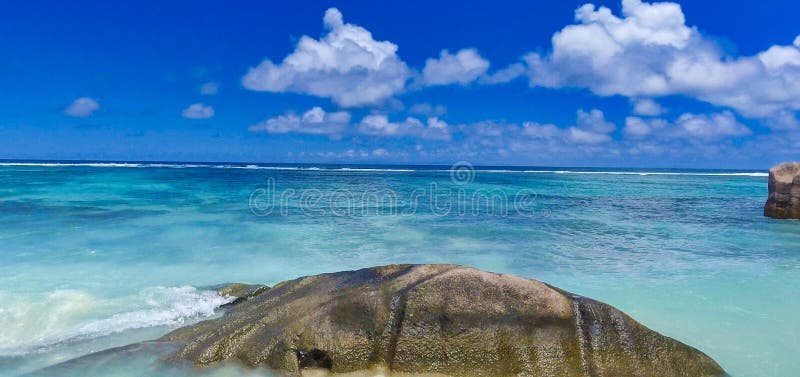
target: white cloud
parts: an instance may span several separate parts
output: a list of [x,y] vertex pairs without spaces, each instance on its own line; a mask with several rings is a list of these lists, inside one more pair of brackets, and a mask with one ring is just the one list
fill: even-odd
[[343,111],[329,113],[318,107],[314,107],[300,116],[290,113],[271,118],[249,127],[250,132],[263,132],[277,134],[293,133],[319,135],[327,135],[335,138],[345,132],[350,122],[351,117],[350,113]]
[[707,139],[717,139],[727,137],[733,137],[749,135],[751,132],[747,127],[738,122],[733,114],[729,110],[721,113],[708,115],[684,114],[677,119],[676,125],[682,129],[687,135]]
[[535,145],[540,148],[555,152],[577,147],[586,148],[587,146],[605,144],[612,141],[610,134],[616,129],[615,125],[605,119],[603,112],[597,109],[587,111],[579,110],[576,115],[576,124],[568,128],[561,128],[551,124],[542,124],[534,122],[526,122],[521,125],[490,122],[481,122],[460,126],[459,129],[471,138],[481,140],[481,144],[488,147],[506,147],[510,145]]
[[663,119],[658,118],[644,119],[637,117],[628,117],[626,120],[626,124],[623,130],[624,136],[635,139],[643,138],[651,135],[658,131],[667,127],[668,122]]
[[436,117],[430,117],[425,124],[417,118],[409,117],[401,122],[391,122],[386,115],[380,114],[372,114],[364,117],[359,124],[358,128],[358,132],[366,135],[379,136],[399,137],[403,136],[416,137],[424,139],[446,141],[451,139],[451,133],[449,125],[445,122]]
[[210,106],[199,103],[191,104],[191,105],[182,111],[182,117],[190,119],[208,119],[214,116],[215,110]]
[[588,4],[578,8],[575,14],[576,24],[567,26],[552,36],[552,51],[548,54],[530,53],[524,57],[531,86],[556,87],[584,87],[602,96],[621,95],[633,98],[647,98],[675,94],[689,96],[715,105],[730,107],[748,117],[769,118],[781,111],[800,111],[800,46],[774,46],[755,56],[732,57],[725,55],[712,39],[706,38],[695,28],[687,25],[680,5],[671,2],[647,3],[637,0],[622,0],[622,17],[615,16],[609,8]]
[[342,13],[335,8],[330,8],[325,13],[323,21],[328,33],[318,40],[304,35],[299,41],[294,51],[277,64],[267,59],[256,67],[251,68],[242,79],[243,86],[251,90],[275,92],[290,92],[306,94],[329,98],[341,106],[360,106],[380,103],[402,91],[410,75],[408,67],[397,55],[398,46],[388,41],[376,41],[368,30],[353,24],[344,23]]
[[380,158],[389,156],[390,153],[385,149],[383,148],[376,148],[378,149],[374,149],[371,154],[372,154],[373,157],[378,157]]
[[75,117],[87,117],[91,116],[94,112],[100,108],[99,103],[94,99],[87,97],[80,97],[74,101],[63,110],[64,114],[68,116]]
[[491,74],[485,75],[479,79],[481,83],[486,84],[497,84],[506,83],[511,81],[521,76],[526,72],[527,68],[523,64],[519,63],[514,63],[506,67]]
[[413,126],[422,124],[417,120],[413,118],[409,118],[404,122],[389,122],[387,115],[368,115],[361,120],[359,127],[359,132],[365,134],[370,135],[395,136],[406,132],[402,132],[409,125]]
[[568,130],[570,139],[580,144],[597,144],[606,143],[612,140],[609,135],[580,129],[580,128],[573,127]]
[[455,54],[451,54],[446,50],[442,50],[438,59],[431,58],[427,59],[422,72],[422,81],[423,85],[432,86],[454,84],[466,85],[476,80],[487,72],[490,64],[489,61],[481,57],[476,49],[471,48],[469,49],[461,49]]
[[606,143],[612,140],[609,134],[615,130],[616,126],[612,123],[605,120],[604,113],[596,108],[588,112],[581,110],[577,111],[577,125],[568,129],[569,138],[573,141],[580,144],[599,144]]
[[592,111],[581,111],[574,126],[565,128],[554,125],[535,122],[525,122],[521,124],[488,121],[459,125],[458,129],[462,134],[457,145],[450,145],[437,151],[426,152],[429,154],[438,153],[444,158],[491,159],[502,162],[513,155],[515,160],[535,164],[548,162],[569,163],[574,158],[592,158],[616,154],[616,144],[609,135],[614,125],[606,121],[599,110]]
[[[409,151],[427,159],[452,160],[456,158],[503,163],[511,156],[517,161],[529,164],[568,163],[584,164],[588,161],[595,163],[611,162],[615,163],[652,162],[652,156],[659,156],[658,162],[665,162],[718,161],[723,158],[727,161],[746,160],[762,153],[768,143],[780,140],[778,154],[786,155],[800,138],[794,137],[762,140],[749,146],[741,145],[742,137],[752,134],[750,130],[738,121],[735,115],[730,111],[708,114],[697,114],[687,113],[670,120],[657,117],[627,117],[622,134],[623,138],[612,137],[616,129],[615,124],[606,119],[602,110],[577,111],[574,125],[567,127],[535,122],[511,123],[487,121],[447,126],[457,143],[443,143],[434,148],[426,148],[418,144],[409,147],[407,151],[393,151],[393,157]],[[379,136],[418,136],[423,125],[421,121],[412,118],[399,122],[392,122],[382,115],[370,115],[362,121],[359,132]],[[435,128],[436,121],[429,120],[428,128]]]
[[775,114],[767,120],[767,125],[774,130],[779,131],[787,131],[794,130],[800,128],[800,122],[794,112],[788,111],[780,111]]
[[552,139],[560,136],[563,130],[552,124],[541,124],[534,122],[525,122],[522,126],[521,135],[529,138],[538,139]]
[[603,112],[597,109],[593,109],[588,112],[582,110],[578,110],[577,115],[577,127],[589,131],[600,133],[608,133],[612,132],[617,128],[614,124],[606,120]]
[[753,132],[744,125],[738,122],[735,116],[729,110],[713,114],[698,114],[686,113],[677,118],[673,124],[664,119],[658,118],[643,119],[638,117],[628,117],[623,132],[625,136],[634,139],[641,139],[648,138],[660,140],[680,139],[709,141],[749,135]]
[[369,152],[362,150],[348,149],[344,154],[345,157],[352,158],[365,158],[369,156]]
[[215,82],[208,82],[201,85],[200,89],[200,93],[204,95],[214,95],[218,93],[219,89],[219,85]]
[[762,142],[757,145],[745,145],[737,146],[734,140],[751,134],[750,129],[738,122],[731,110],[718,113],[708,114],[696,114],[686,113],[671,122],[661,118],[650,118],[628,117],[623,132],[626,138],[617,142],[630,157],[643,156],[660,156],[668,160],[684,160],[719,161],[723,159],[730,161],[751,159],[756,156],[763,156],[770,152],[764,152]]
[[793,46],[772,46],[767,50],[758,54],[758,57],[768,70],[778,70],[786,66],[800,66],[800,49]]
[[446,122],[436,117],[432,117],[427,119],[427,127],[423,131],[421,135],[423,139],[435,140],[448,141],[451,139],[451,134],[449,126]]
[[406,137],[440,141],[450,141],[452,132],[449,125],[437,117],[430,117],[423,121],[417,118],[409,117],[402,121],[392,123],[386,114],[374,114],[363,117],[361,121],[353,127],[351,123],[351,115],[348,111],[328,112],[319,107],[315,107],[300,115],[289,113],[271,118],[248,127],[251,132],[263,132],[275,134],[296,133],[300,134],[327,135],[333,139],[337,139],[353,132],[364,135],[382,137]]
[[664,108],[655,101],[648,98],[642,99],[636,99],[632,101],[634,108],[634,113],[638,115],[649,116],[656,116],[661,115],[666,112]]

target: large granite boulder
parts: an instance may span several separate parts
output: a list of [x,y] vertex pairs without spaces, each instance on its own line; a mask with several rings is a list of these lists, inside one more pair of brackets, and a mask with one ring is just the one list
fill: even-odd
[[800,219],[800,163],[795,162],[791,163],[783,163],[770,169],[768,188],[769,192],[769,196],[764,209],[764,215],[768,217],[783,219]]
[[538,281],[453,265],[393,265],[355,271],[313,276],[281,283],[231,307],[225,316],[173,331],[161,340],[182,344],[172,358],[188,360],[201,365],[232,360],[251,366],[264,366],[282,371],[292,376],[309,375],[326,369],[334,373],[379,370],[385,375],[397,372],[441,376],[471,377],[540,376],[725,376],[720,366],[698,350],[648,329],[612,306],[567,292]]

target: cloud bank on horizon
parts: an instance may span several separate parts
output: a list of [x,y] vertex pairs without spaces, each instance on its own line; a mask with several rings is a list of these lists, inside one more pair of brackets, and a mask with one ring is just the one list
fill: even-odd
[[[790,156],[800,147],[800,34],[790,43],[769,45],[752,55],[732,55],[713,37],[704,35],[698,27],[689,25],[679,3],[622,0],[619,15],[605,7],[587,3],[574,10],[574,22],[554,31],[549,46],[532,46],[520,52],[518,61],[499,66],[468,41],[455,49],[446,47],[416,66],[403,59],[399,44],[375,36],[366,27],[349,22],[338,8],[329,8],[322,17],[323,33],[317,39],[304,34],[284,57],[268,57],[245,70],[239,84],[247,91],[294,94],[316,99],[316,103],[302,109],[291,108],[255,123],[240,125],[255,135],[296,135],[326,140],[334,151],[310,151],[308,155],[351,161],[377,158],[395,161],[433,161],[454,158],[516,162],[553,161],[556,156],[568,156],[574,160],[625,160],[636,155],[658,158],[725,158],[742,152]],[[534,120],[508,122],[502,119],[473,119],[469,121],[447,121],[451,115],[442,103],[404,103],[409,95],[450,87],[462,93],[489,88],[519,92],[521,82],[531,90],[587,92],[598,98],[624,98],[629,108],[623,121],[609,120],[603,105],[577,105],[573,123],[556,124]],[[96,100],[81,96],[63,110],[66,116],[88,118],[100,108]],[[181,110],[182,117],[192,120],[207,120],[220,114],[220,109],[198,101]],[[701,103],[707,111],[675,111],[665,104],[672,97]],[[217,81],[206,81],[198,92],[210,100],[222,97]]]

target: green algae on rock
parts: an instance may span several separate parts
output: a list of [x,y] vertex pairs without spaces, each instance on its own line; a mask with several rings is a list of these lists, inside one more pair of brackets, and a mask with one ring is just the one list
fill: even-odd
[[298,376],[304,371],[325,371],[347,373],[380,369],[390,373],[413,373],[459,377],[556,376],[724,376],[724,372],[718,364],[700,351],[648,329],[612,306],[570,293],[535,280],[487,272],[455,265],[392,265],[352,271],[306,277],[281,283],[231,307],[225,316],[176,330],[161,339],[184,344],[172,357],[203,365],[226,361],[238,361],[250,366],[263,366]]

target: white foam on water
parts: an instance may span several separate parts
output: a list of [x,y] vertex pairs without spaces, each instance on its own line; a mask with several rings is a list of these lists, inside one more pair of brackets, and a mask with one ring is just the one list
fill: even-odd
[[[652,175],[675,176],[736,176],[759,177],[768,177],[770,174],[763,172],[734,172],[726,173],[698,172],[658,172],[636,171],[579,171],[557,170],[524,170],[518,172],[527,173],[543,173],[566,174],[596,174],[619,175],[630,175],[647,176]],[[489,173],[494,171],[485,171]]]
[[156,287],[143,290],[136,295],[114,299],[100,299],[80,290],[59,290],[40,295],[25,297],[15,297],[8,293],[0,291],[0,356],[13,356],[45,351],[59,344],[97,338],[130,330],[162,326],[175,326],[214,315],[218,307],[231,301],[231,297],[223,297],[212,291],[199,290],[193,287]]
[[[647,176],[651,175],[672,176],[735,176],[758,177],[768,177],[769,174],[765,172],[727,172],[723,173],[703,172],[662,172],[640,171],[583,171],[561,170],[520,170],[498,169],[475,169],[475,173],[508,173],[555,174],[589,174],[612,175],[628,175]],[[432,170],[438,172],[448,172],[451,170]]]
[[[62,163],[58,162],[50,163],[16,162],[2,162],[0,166],[4,166],[37,167],[145,167],[146,164],[130,163]],[[158,164],[149,164],[153,166]]]
[[[139,163],[86,163],[78,162],[74,163],[64,162],[1,162],[0,166],[39,167],[95,167],[118,168],[173,168],[177,169],[188,168],[198,168],[231,169],[293,171],[368,172],[389,172],[406,173],[420,171],[416,169],[400,168],[376,168],[344,167],[340,168],[311,166],[307,167],[267,166],[251,164],[243,165],[219,164]],[[550,170],[521,170],[499,169],[476,169],[473,171],[483,173],[517,173],[556,174],[594,174],[617,175],[630,175],[647,176],[651,175],[674,176],[732,176],[755,177],[768,177],[768,173],[764,172],[665,172],[643,171],[604,171]],[[421,171],[438,172],[450,172],[449,169],[425,169]]]
[[415,169],[404,169],[382,168],[340,168],[334,170],[343,171],[366,172],[415,172]]

